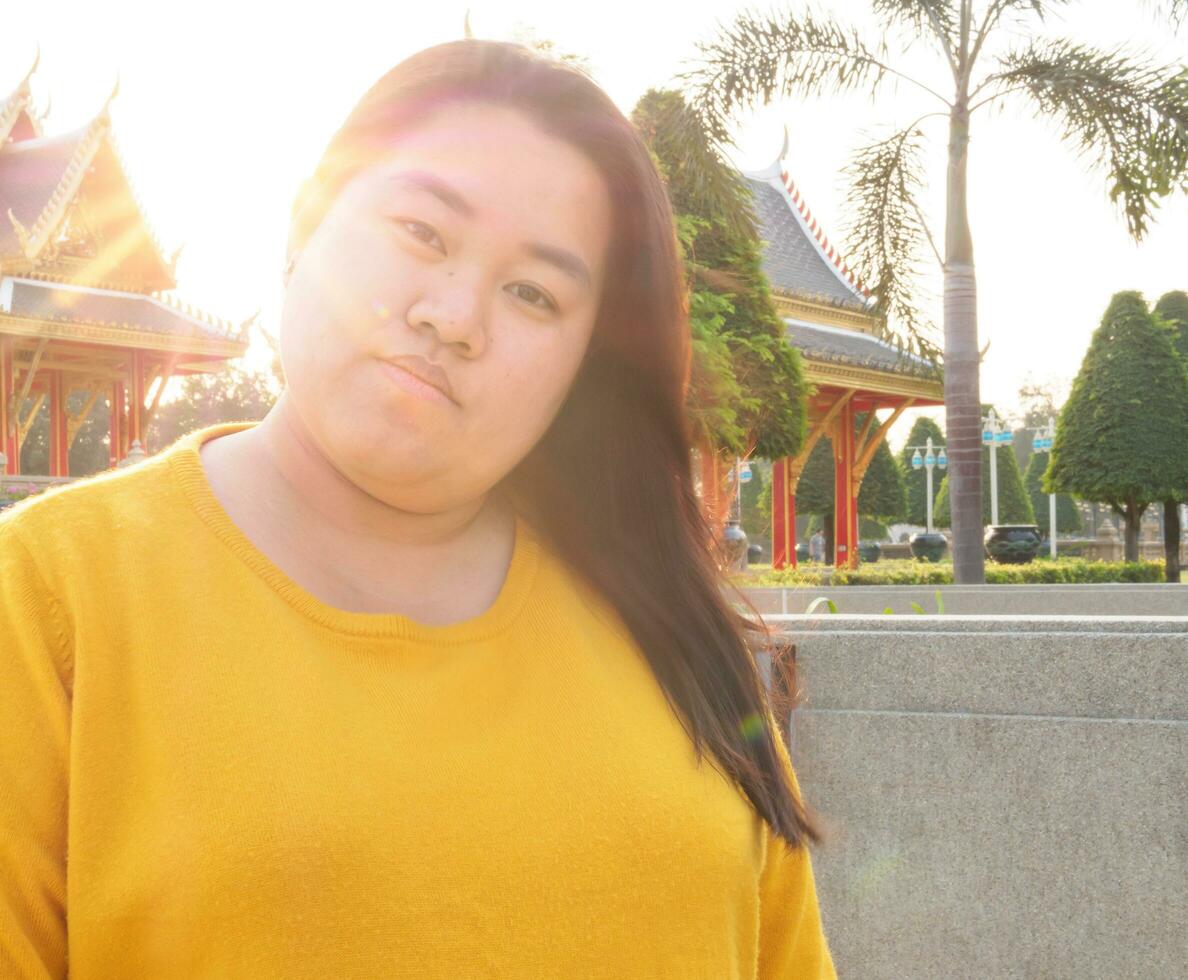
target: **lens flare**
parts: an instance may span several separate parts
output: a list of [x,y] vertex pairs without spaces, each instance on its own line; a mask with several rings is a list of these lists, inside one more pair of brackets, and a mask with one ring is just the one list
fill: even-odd
[[764,721],[757,712],[753,712],[744,719],[740,725],[740,730],[748,742],[756,742],[761,739],[765,726]]

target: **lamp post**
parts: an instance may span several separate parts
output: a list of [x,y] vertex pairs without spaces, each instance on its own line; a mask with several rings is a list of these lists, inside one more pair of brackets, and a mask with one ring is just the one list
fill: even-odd
[[990,449],[991,516],[991,525],[999,525],[998,512],[997,449],[1001,446],[1011,446],[1013,442],[1013,434],[1007,425],[997,417],[992,408],[983,423],[982,440],[984,445],[988,445]]
[[736,457],[736,487],[731,506],[722,534],[728,564],[734,570],[744,570],[748,563],[748,539],[741,527],[741,483],[751,480],[750,464]]
[[[1034,452],[1051,452],[1054,439],[1054,420],[1050,417],[1045,428],[1035,430],[1032,447]],[[1049,545],[1050,555],[1053,559],[1057,557],[1057,503],[1056,494],[1049,494]]]
[[[939,453],[935,452],[931,436],[928,436],[925,446],[909,446],[905,448],[915,450],[911,459],[911,464],[914,470],[925,469],[926,473],[926,522],[928,535],[933,533],[933,470],[937,467],[943,470],[947,468],[947,458],[944,447],[940,447]],[[925,450],[925,455],[921,457],[921,449]]]
[[736,457],[736,480],[735,511],[737,520],[741,523],[741,487],[743,483],[750,482],[753,477],[750,463]]

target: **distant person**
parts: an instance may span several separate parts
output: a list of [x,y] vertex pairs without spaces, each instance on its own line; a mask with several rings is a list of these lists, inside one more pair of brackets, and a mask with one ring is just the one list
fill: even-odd
[[49,490],[0,515],[0,977],[60,978],[77,977],[590,978],[835,978],[806,844],[823,839],[807,811],[750,641],[765,634],[733,609],[692,486],[686,404],[691,354],[686,281],[666,189],[640,133],[587,74],[517,44],[466,39],[421,50],[380,77],[336,132],[293,208],[279,334],[286,388],[263,421],[208,424],[138,464]]
[[810,538],[809,546],[810,556],[811,560],[818,563],[824,563],[826,554],[826,541],[822,530],[818,529]]

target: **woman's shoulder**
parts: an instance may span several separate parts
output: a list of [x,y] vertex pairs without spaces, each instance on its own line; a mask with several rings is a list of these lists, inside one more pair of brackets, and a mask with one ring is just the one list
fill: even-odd
[[[46,560],[59,556],[85,560],[108,552],[121,535],[135,535],[139,529],[160,527],[165,511],[176,506],[176,494],[172,491],[169,455],[166,451],[127,468],[109,470],[67,483],[57,484],[19,500],[0,511],[0,548],[14,539]],[[20,477],[7,477],[7,484],[20,484]]]

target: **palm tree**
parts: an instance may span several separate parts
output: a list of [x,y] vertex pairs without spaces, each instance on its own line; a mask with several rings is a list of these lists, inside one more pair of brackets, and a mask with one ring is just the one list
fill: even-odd
[[[940,104],[896,132],[858,150],[846,172],[852,180],[851,263],[873,288],[882,322],[897,321],[888,333],[904,347],[936,357],[932,326],[920,308],[913,280],[926,242],[943,272],[943,352],[955,582],[973,584],[984,580],[981,510],[981,428],[975,268],[967,208],[967,160],[973,114],[1015,97],[1028,102],[1037,115],[1060,122],[1064,139],[1080,152],[1093,154],[1107,177],[1110,199],[1121,200],[1130,236],[1140,242],[1160,197],[1188,188],[1188,67],[1162,66],[1118,48],[1107,52],[1058,37],[994,46],[1014,18],[1038,19],[1071,1],[1062,0],[870,0],[885,33],[875,45],[830,16],[808,12],[779,15],[744,12],[712,42],[699,44],[694,68],[681,74],[689,99],[719,151],[734,144],[728,129],[733,113],[791,95],[825,95],[865,89],[875,98],[888,78],[911,82]],[[948,119],[948,158],[944,238],[939,248],[917,201],[924,177],[921,159],[924,120],[940,116]],[[891,62],[887,35],[907,28],[913,46],[928,44],[943,58],[953,78],[950,98],[899,70]],[[1188,11],[1188,0],[1150,0],[1149,7],[1179,26]]]

